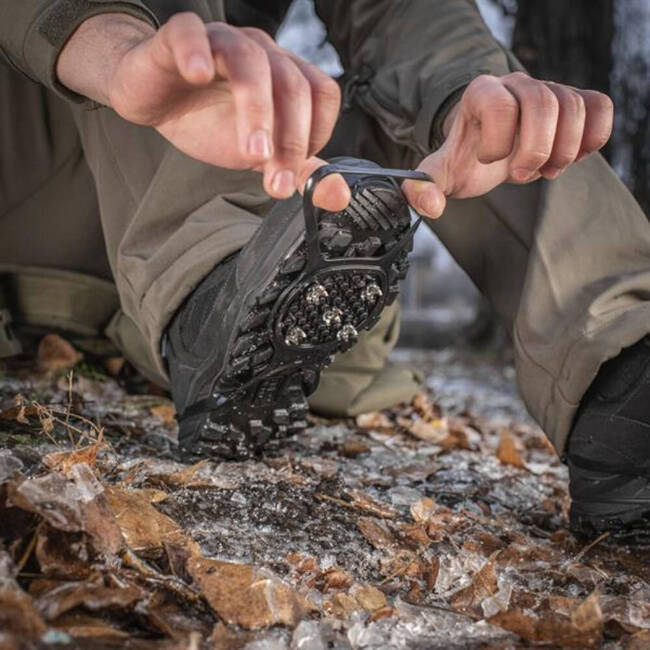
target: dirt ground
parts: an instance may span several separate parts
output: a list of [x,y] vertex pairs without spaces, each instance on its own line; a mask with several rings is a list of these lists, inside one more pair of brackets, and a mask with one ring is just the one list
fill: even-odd
[[0,649],[45,648],[217,649],[278,650],[572,647],[577,648],[650,648],[650,552],[643,546],[629,547],[606,538],[579,541],[567,531],[567,472],[542,434],[530,420],[516,394],[513,369],[502,358],[455,352],[399,352],[399,361],[417,364],[427,377],[426,389],[410,404],[348,420],[333,421],[312,417],[309,431],[274,448],[265,457],[236,462],[179,458],[175,446],[176,428],[172,404],[108,351],[47,335],[32,355],[0,367]]

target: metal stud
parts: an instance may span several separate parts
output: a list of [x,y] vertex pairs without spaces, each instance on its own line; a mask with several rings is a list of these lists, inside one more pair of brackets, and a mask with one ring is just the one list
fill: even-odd
[[305,341],[306,335],[304,331],[300,327],[294,326],[287,333],[285,340],[285,345],[299,345]]
[[322,319],[325,324],[330,327],[340,327],[342,321],[342,317],[343,313],[339,308],[335,307],[325,311],[322,316]]
[[374,282],[365,287],[361,295],[363,301],[369,303],[373,303],[383,296],[383,293],[379,285]]
[[346,324],[341,328],[337,334],[337,340],[348,343],[351,339],[354,340],[358,337],[358,333],[355,327],[349,324]]
[[318,283],[317,283],[308,288],[306,295],[306,299],[307,303],[312,304],[319,304],[321,300],[328,297],[328,293],[324,286]]

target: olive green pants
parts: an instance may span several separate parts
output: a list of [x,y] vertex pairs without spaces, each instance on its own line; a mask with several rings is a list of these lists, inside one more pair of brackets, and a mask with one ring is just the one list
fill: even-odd
[[[0,64],[0,261],[5,299],[17,320],[81,330],[105,330],[139,368],[162,383],[166,380],[159,354],[160,337],[174,311],[208,271],[247,242],[271,204],[256,173],[218,169],[187,158],[152,130],[124,122],[110,110],[71,106]],[[529,410],[561,451],[578,404],[602,363],[650,332],[650,229],[647,218],[601,157],[595,154],[552,182],[541,181],[525,186],[501,186],[480,199],[453,201],[433,229],[494,306],[514,340],[519,387]],[[389,311],[378,325],[326,372],[311,405],[327,414],[352,414],[408,399],[418,387],[414,374],[385,364],[398,332],[397,311]],[[354,155],[395,167],[414,167],[414,153],[394,143],[370,116],[354,109],[344,114],[325,155]]]

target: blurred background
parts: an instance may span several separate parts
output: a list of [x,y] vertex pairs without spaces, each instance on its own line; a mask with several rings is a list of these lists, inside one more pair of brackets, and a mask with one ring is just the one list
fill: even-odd
[[[597,89],[610,95],[616,104],[616,118],[613,136],[604,153],[620,177],[634,194],[646,212],[650,216],[650,0],[478,0],[479,7],[488,26],[501,42],[512,49],[533,76],[581,87]],[[461,343],[502,345],[507,342],[490,309],[469,280],[428,228],[420,228],[412,258],[412,267],[404,287],[402,336],[400,342],[402,346],[439,348]],[[325,29],[315,14],[312,0],[295,0],[278,37],[281,45],[312,61],[334,77],[342,72],[336,52],[327,41]]]

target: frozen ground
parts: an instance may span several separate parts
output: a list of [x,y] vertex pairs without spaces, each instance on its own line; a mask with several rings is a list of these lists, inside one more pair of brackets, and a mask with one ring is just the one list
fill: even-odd
[[566,472],[516,396],[512,368],[502,360],[476,354],[399,352],[399,360],[417,364],[427,376],[427,389],[410,404],[348,420],[328,421],[313,417],[307,433],[280,445],[265,457],[244,462],[184,461],[176,456],[173,411],[166,397],[154,394],[118,359],[97,357],[86,343],[84,360],[64,342],[50,339],[37,357],[15,362],[0,374],[0,648],[79,648],[303,650],[348,649],[581,647],[648,648],[650,643],[650,564],[647,549],[616,546],[607,539],[578,541],[567,530]]

